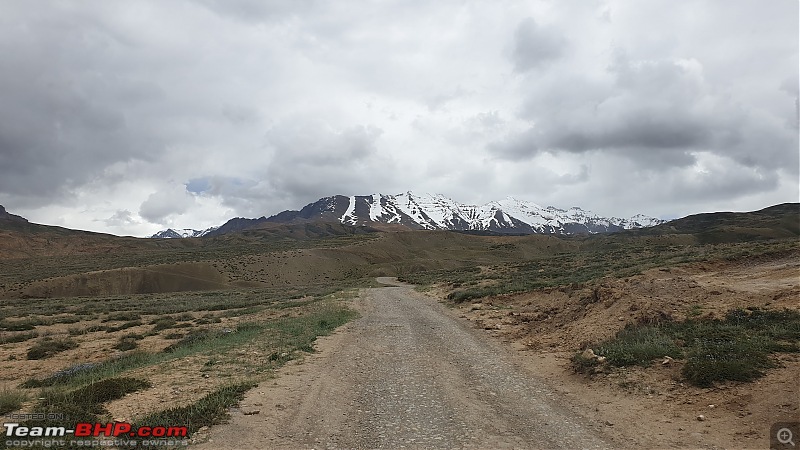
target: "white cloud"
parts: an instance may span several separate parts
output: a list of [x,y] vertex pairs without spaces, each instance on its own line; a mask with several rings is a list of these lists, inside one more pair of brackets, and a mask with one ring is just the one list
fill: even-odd
[[639,212],[660,216],[717,209],[744,209],[797,200],[798,158],[798,80],[797,3],[626,1],[527,1],[355,2],[218,0],[49,3],[47,9],[23,0],[10,0],[0,3],[0,110],[0,204],[35,221],[122,234],[147,235],[162,226],[207,227],[235,216],[260,216],[300,207],[322,195],[414,191],[440,192],[465,202],[479,202],[511,195],[554,206],[579,205],[611,216]]
[[155,224],[166,225],[172,225],[175,217],[183,214],[191,208],[196,205],[195,197],[185,189],[183,185],[173,184],[167,188],[151,194],[146,199],[141,205],[139,211],[139,216],[148,221]]

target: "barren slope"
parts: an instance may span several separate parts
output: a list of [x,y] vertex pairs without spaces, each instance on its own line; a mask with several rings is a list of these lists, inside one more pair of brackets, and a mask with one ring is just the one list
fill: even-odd
[[[524,351],[531,370],[550,381],[568,399],[567,403],[597,419],[614,423],[609,432],[634,439],[641,448],[659,447],[680,448],[766,448],[769,444],[768,434],[771,424],[781,421],[800,421],[800,356],[794,352],[776,355],[778,366],[768,370],[766,376],[753,382],[725,382],[706,389],[692,386],[681,377],[682,360],[662,365],[660,360],[648,367],[609,368],[591,377],[575,374],[569,360],[577,350],[593,346],[611,337],[628,324],[645,323],[658,319],[683,320],[689,317],[720,318],[733,308],[760,308],[765,310],[800,309],[800,259],[796,252],[771,258],[696,263],[679,267],[655,269],[625,279],[607,280],[580,289],[548,288],[522,294],[491,297],[478,302],[459,305],[460,314],[485,332]],[[702,414],[705,421],[696,420]]]

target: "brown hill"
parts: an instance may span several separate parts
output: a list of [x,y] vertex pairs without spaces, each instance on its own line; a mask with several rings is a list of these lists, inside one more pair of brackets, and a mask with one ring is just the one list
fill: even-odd
[[[751,213],[718,213],[691,217],[650,229],[595,236],[563,237],[540,235],[518,236],[476,236],[447,231],[412,231],[382,232],[370,227],[314,222],[287,224],[263,223],[257,228],[215,237],[171,240],[129,238],[34,224],[13,217],[0,222],[0,298],[128,294],[256,287],[337,283],[384,275],[391,276],[425,273],[432,279],[454,280],[487,279],[474,286],[465,285],[466,295],[486,295],[494,291],[484,288],[482,284],[499,285],[504,289],[530,289],[541,284],[566,282],[563,274],[575,273],[577,281],[618,272],[607,267],[654,267],[665,261],[691,260],[694,250],[681,253],[680,249],[709,244],[763,241],[796,237],[799,233],[797,204],[787,204]],[[462,276],[462,270],[483,271],[480,277]]]

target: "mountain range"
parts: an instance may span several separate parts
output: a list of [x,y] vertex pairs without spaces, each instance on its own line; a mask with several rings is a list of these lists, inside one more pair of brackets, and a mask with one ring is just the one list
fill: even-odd
[[181,238],[202,237],[210,233],[219,228],[220,227],[212,227],[204,230],[186,229],[175,229],[169,228],[158,232],[150,237],[153,238]]
[[235,218],[218,227],[214,227],[203,230],[187,229],[167,229],[154,234],[152,238],[177,238],[211,236],[257,227],[268,224],[283,224],[313,222],[336,222],[346,225],[371,227],[381,229],[410,229],[443,230],[500,234],[555,234],[562,235],[608,233],[628,229],[649,227],[661,224],[667,221],[639,214],[629,218],[603,217],[577,207],[564,210],[550,206],[543,207],[531,202],[510,197],[480,205],[462,204],[440,194],[415,195],[411,191],[396,195],[375,194],[362,196],[337,196],[324,197],[298,210],[287,210],[272,216],[252,219]]

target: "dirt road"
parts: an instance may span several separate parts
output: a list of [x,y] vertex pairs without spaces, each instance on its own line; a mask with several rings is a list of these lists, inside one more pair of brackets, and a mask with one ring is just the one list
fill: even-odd
[[276,381],[264,383],[250,392],[228,424],[215,427],[198,437],[198,448],[455,448],[607,448],[613,446],[597,430],[603,425],[576,416],[560,405],[560,397],[516,363],[513,353],[457,319],[440,304],[406,286],[367,289],[358,301],[362,317],[332,336],[320,340],[317,353],[308,357],[305,362],[284,367]]

